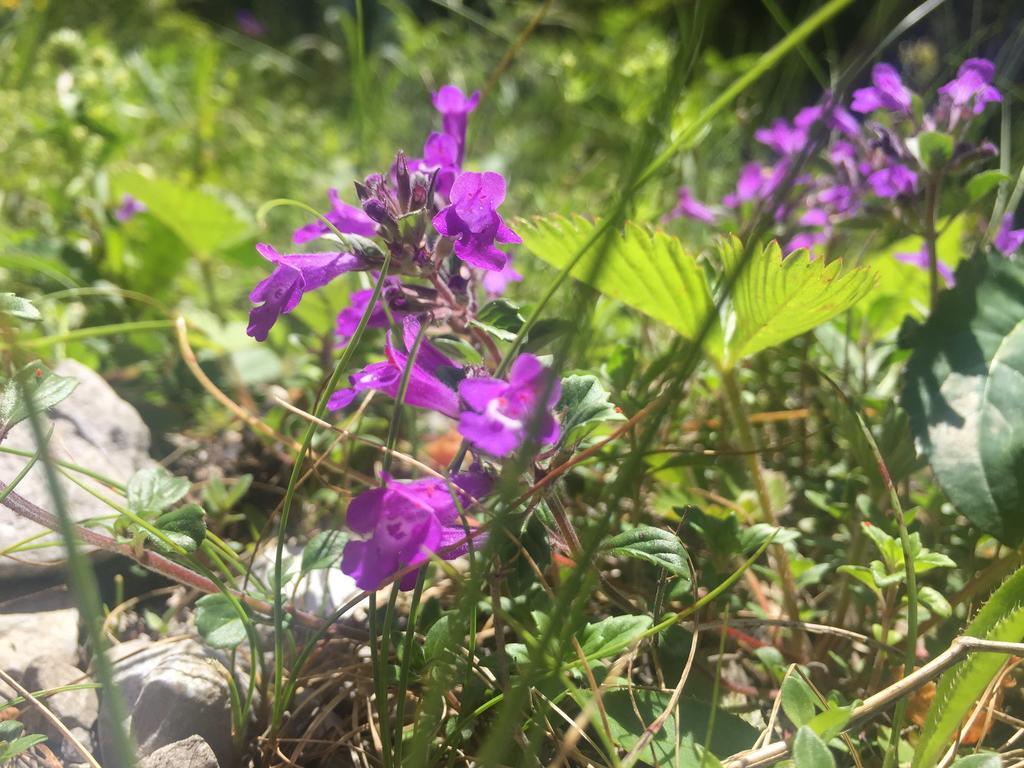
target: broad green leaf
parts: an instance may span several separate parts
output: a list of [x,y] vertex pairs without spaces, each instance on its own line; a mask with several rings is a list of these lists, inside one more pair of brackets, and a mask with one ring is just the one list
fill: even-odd
[[950,768],[1002,768],[1004,764],[1000,755],[996,753],[986,752],[962,757],[952,764]]
[[[685,252],[679,240],[660,231],[654,232],[629,222],[621,232],[610,232],[592,245],[572,269],[571,276],[587,283],[601,292],[669,326],[687,339],[696,339],[707,316],[715,311],[705,274],[694,256]],[[595,224],[579,216],[570,219],[556,215],[517,221],[514,226],[525,246],[532,254],[556,268],[563,268],[596,231]],[[713,349],[718,330],[713,329],[708,348]]]
[[[205,513],[202,508],[195,504],[188,504],[176,509],[165,513],[158,517],[153,523],[167,538],[190,553],[196,551],[202,543],[206,535]],[[146,533],[155,548],[162,550],[169,549],[165,543],[154,535]]]
[[204,596],[197,601],[195,619],[197,631],[211,647],[227,649],[236,647],[246,639],[246,626],[229,600],[225,595],[219,593]]
[[952,156],[954,145],[953,137],[949,134],[940,132],[921,132],[914,142],[919,160],[927,168],[934,170],[946,164]]
[[[707,736],[709,719],[713,710],[710,704],[684,695],[679,701],[675,710],[666,720],[663,726],[640,753],[640,759],[643,764],[669,766],[684,768],[700,768],[704,750],[702,745]],[[640,688],[610,690],[602,699],[608,719],[612,738],[625,750],[632,749],[647,727],[668,708],[672,693]],[[714,714],[714,725],[709,746],[710,752],[703,763],[704,768],[710,768],[718,763],[710,755],[730,755],[750,748],[758,736],[758,731],[736,715],[718,709]]]
[[336,530],[325,530],[315,535],[303,549],[300,573],[302,577],[315,570],[321,570],[333,567],[338,565],[343,551],[348,539],[347,533]]
[[592,661],[615,655],[631,647],[651,625],[652,621],[651,617],[644,615],[625,615],[610,617],[596,623],[586,625],[581,631],[580,644],[588,660]]
[[616,535],[604,542],[602,549],[609,554],[624,557],[630,557],[646,561],[664,569],[671,574],[685,580],[689,583],[690,575],[688,555],[679,537],[672,532],[657,527],[646,525],[640,525]]
[[[912,764],[913,768],[934,768],[959,730],[965,718],[983,696],[985,690],[999,672],[1007,658],[1004,654],[990,653],[972,653],[962,662],[945,673],[939,681],[916,747]],[[1008,578],[989,598],[966,629],[964,635],[996,641],[1017,643],[1024,640],[1024,567]]]
[[9,742],[0,742],[0,764],[5,764],[24,752],[37,745],[47,741],[47,736],[40,734],[32,734],[20,737]]
[[855,705],[833,706],[824,711],[817,714],[808,721],[806,725],[826,743],[833,738],[837,736],[845,729],[852,717]]
[[933,614],[947,619],[952,613],[952,607],[946,598],[937,590],[929,586],[918,586],[918,600]]
[[37,320],[41,318],[39,310],[28,300],[20,297],[12,293],[0,293],[0,313],[4,313],[20,319],[31,320]]
[[798,731],[793,743],[792,751],[796,768],[835,768],[835,760],[830,750],[822,739],[808,726],[801,726]]
[[[823,258],[811,260],[805,250],[799,250],[785,257],[774,240],[762,250],[755,250],[735,282],[726,306],[724,363],[732,367],[745,357],[793,338],[829,320],[855,304],[871,290],[876,279],[872,271],[863,267],[845,270],[840,260],[827,264]],[[721,241],[720,253],[727,273],[732,273],[740,267],[744,250],[739,240],[734,237]]]
[[244,220],[230,207],[219,198],[197,189],[191,189],[163,179],[151,179],[135,173],[120,175],[113,184],[121,191],[129,193],[147,205],[147,215],[154,217],[172,230],[196,256],[207,257],[226,249],[252,236],[253,230],[252,224]]
[[23,732],[24,728],[23,724],[16,720],[0,720],[0,741],[4,741],[8,742],[12,741],[16,738]]
[[596,423],[610,421],[621,421],[625,419],[609,399],[609,394],[596,376],[586,374],[566,376],[561,382],[561,394],[556,410],[560,418],[563,440],[567,439],[573,430]]
[[496,299],[483,306],[475,319],[471,320],[471,324],[484,330],[502,341],[513,341],[525,321],[516,305],[505,299]]
[[55,406],[70,396],[79,383],[74,378],[61,376],[52,372],[40,362],[35,361],[26,366],[11,379],[7,381],[0,393],[0,428],[5,432],[29,416],[28,404],[22,396],[22,381],[31,394],[31,399],[35,412],[43,411]]
[[999,184],[1010,180],[1010,176],[1000,171],[991,169],[979,172],[967,181],[966,188],[970,202],[973,203],[983,198],[991,191],[996,188]]
[[926,323],[912,332],[914,349],[906,369],[902,398],[919,450],[926,456],[939,482],[955,507],[980,529],[1011,547],[1024,541],[1024,461],[1024,410],[1019,406],[1024,399],[1024,262],[1010,260],[994,253],[978,254],[957,271],[957,287],[941,295],[935,311]]
[[187,478],[173,476],[163,467],[150,467],[138,471],[127,481],[126,496],[129,508],[135,513],[160,512],[184,497],[192,486]]
[[815,715],[817,711],[815,696],[808,685],[796,672],[789,674],[784,680],[779,694],[782,698],[782,708],[789,720],[797,727],[807,725]]

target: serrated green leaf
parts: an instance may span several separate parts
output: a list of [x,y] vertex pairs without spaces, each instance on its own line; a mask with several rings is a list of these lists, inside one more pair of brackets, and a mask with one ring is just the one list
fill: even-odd
[[796,768],[835,768],[835,760],[830,750],[821,738],[809,727],[804,726],[799,728],[793,743],[792,751]]
[[955,507],[980,529],[1011,547],[1024,541],[1024,461],[1024,412],[1020,407],[1024,391],[1024,262],[1009,260],[996,253],[978,254],[958,268],[956,287],[940,295],[936,310],[915,336],[917,342],[906,369],[901,397],[920,451],[926,455],[938,481]]
[[129,509],[138,514],[161,512],[184,497],[192,486],[187,478],[175,477],[162,467],[150,467],[138,471],[127,481],[126,496]]
[[970,202],[973,203],[983,198],[990,192],[996,188],[999,184],[1010,180],[1010,176],[998,170],[986,170],[978,173],[968,180],[966,184],[966,189]]
[[672,532],[648,525],[640,525],[616,535],[604,542],[602,549],[610,555],[635,558],[649,562],[686,581],[689,583],[690,575],[688,554],[680,539]]
[[[731,367],[745,357],[793,338],[829,320],[860,301],[872,288],[876,279],[872,271],[863,267],[845,270],[839,260],[826,264],[823,258],[811,260],[806,250],[798,250],[784,258],[778,244],[773,241],[762,250],[755,250],[733,286],[726,308],[725,364]],[[744,248],[735,237],[722,240],[719,250],[726,272],[731,273],[740,267]]]
[[38,320],[42,317],[39,311],[32,302],[13,293],[5,292],[0,293],[0,313],[4,313],[20,319],[31,320]]
[[561,382],[561,394],[556,410],[560,418],[563,440],[567,439],[573,431],[588,425],[609,421],[621,421],[625,419],[613,403],[609,402],[609,395],[597,377],[589,374],[573,375],[563,378]]
[[505,341],[513,341],[525,321],[516,305],[505,299],[496,299],[489,302],[481,308],[475,319],[471,320],[471,324],[484,330],[499,339]]
[[[573,278],[586,282],[599,291],[669,326],[687,339],[696,339],[707,316],[714,312],[714,303],[703,271],[693,256],[685,252],[679,240],[662,232],[653,232],[629,222],[621,232],[610,232],[592,245],[570,272]],[[579,216],[570,219],[555,215],[515,221],[515,228],[522,238],[524,246],[535,256],[557,268],[562,268],[596,232],[595,224]],[[714,351],[719,335],[716,327],[705,345]],[[603,256],[603,262],[598,265],[598,258]]]
[[[964,719],[982,697],[985,690],[1002,668],[1007,656],[995,653],[972,653],[962,662],[944,674],[939,682],[914,752],[912,768],[932,768],[938,763],[961,726]],[[994,641],[1017,643],[1024,640],[1024,567],[1012,574],[990,597],[962,634]]]
[[337,566],[340,562],[341,556],[348,539],[347,532],[335,530],[325,530],[315,535],[306,545],[303,550],[300,573],[302,577],[315,570],[321,570]]
[[197,631],[211,647],[225,649],[235,648],[247,638],[246,626],[232,604],[225,595],[217,593],[204,596],[197,601],[195,619]]
[[793,724],[798,727],[807,725],[815,715],[817,711],[816,701],[813,693],[805,681],[797,674],[791,673],[783,681],[780,692],[782,709]]
[[[196,551],[200,546],[205,538],[206,534],[205,514],[202,508],[195,504],[188,504],[160,515],[153,523],[168,539],[189,553]],[[167,545],[160,539],[147,532],[147,536],[156,549],[164,550],[168,549]]]
[[580,644],[589,662],[620,653],[631,647],[652,624],[652,617],[644,615],[624,615],[610,617],[596,623],[588,624],[581,631]]
[[251,237],[253,233],[252,223],[244,220],[230,207],[219,198],[206,192],[182,186],[166,180],[148,178],[135,173],[128,173],[115,178],[114,185],[119,191],[129,193],[147,205],[147,215],[158,220],[174,232],[193,254],[202,257],[211,256]]

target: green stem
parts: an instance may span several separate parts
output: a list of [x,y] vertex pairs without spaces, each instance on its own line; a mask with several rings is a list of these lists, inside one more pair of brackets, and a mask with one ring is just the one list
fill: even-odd
[[[162,330],[171,328],[174,324],[174,320],[151,320],[130,322],[76,329],[58,334],[30,339],[15,342],[17,346],[24,349],[33,349],[81,339],[114,335],[122,333],[132,333],[153,330]],[[0,345],[0,349],[9,349],[16,345],[12,341],[2,341]]]

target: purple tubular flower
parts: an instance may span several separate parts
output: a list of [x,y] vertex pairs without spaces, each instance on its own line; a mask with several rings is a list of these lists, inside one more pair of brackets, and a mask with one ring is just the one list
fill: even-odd
[[909,115],[912,102],[912,94],[903,84],[898,72],[891,64],[879,63],[873,67],[871,76],[872,86],[854,90],[851,108],[854,112],[865,114],[881,109]]
[[[911,265],[926,271],[930,270],[930,258],[926,246],[922,246],[917,252],[898,252],[893,255],[899,261]],[[938,259],[936,265],[938,274],[942,277],[947,287],[953,286],[955,282],[953,270]]]
[[[404,351],[394,344],[392,332],[388,331],[385,349],[386,360],[369,365],[349,378],[350,388],[342,389],[333,393],[328,402],[327,409],[338,410],[350,404],[359,392],[367,390],[378,390],[397,400],[408,358],[408,350],[412,349],[420,330],[419,320],[414,316],[407,316],[402,323]],[[439,378],[440,369],[448,368],[458,371],[460,367],[425,339],[421,344],[409,372],[409,378],[404,400],[406,404],[437,411],[452,418],[459,418],[459,399],[455,390]]]
[[954,107],[961,108],[970,106],[974,114],[980,114],[988,103],[1002,102],[1002,95],[991,83],[995,73],[995,67],[991,61],[980,58],[972,58],[964,61],[958,69],[956,78],[938,89],[938,93],[950,99]]
[[456,256],[468,264],[482,269],[500,271],[507,263],[507,255],[495,247],[494,243],[521,243],[521,238],[505,224],[497,209],[504,200],[506,188],[505,180],[500,174],[492,172],[466,172],[457,177],[451,189],[451,204],[439,211],[433,220],[434,227],[442,235],[455,239],[454,251]]
[[993,240],[993,244],[997,250],[1005,256],[1010,257],[1024,244],[1024,229],[1012,230],[1013,220],[1013,214],[1009,213],[1003,217],[1000,228]]
[[421,171],[427,173],[437,171],[434,190],[443,197],[448,198],[455,179],[459,172],[459,145],[453,137],[445,133],[432,132],[424,144],[422,159],[410,159],[407,164],[410,172]]
[[453,85],[444,85],[433,96],[433,104],[436,110],[441,113],[443,132],[455,140],[458,148],[456,165],[461,166],[464,150],[468,114],[475,110],[480,100],[480,91],[475,91],[468,97],[457,87]]
[[717,218],[715,212],[694,197],[688,187],[684,186],[678,190],[678,201],[676,207],[668,214],[668,218],[675,218],[684,217],[707,223],[714,223]]
[[488,296],[492,298],[503,295],[510,282],[519,282],[523,280],[523,276],[512,267],[511,259],[509,259],[503,269],[499,271],[488,271],[484,273],[482,281],[483,286]]
[[916,191],[918,178],[916,173],[903,164],[895,163],[891,166],[875,171],[867,179],[877,197],[884,198],[893,198],[912,193]]
[[241,9],[236,12],[236,22],[240,31],[247,36],[258,39],[264,37],[266,33],[266,27],[252,11],[245,9]]
[[789,240],[783,249],[784,253],[788,257],[796,251],[800,249],[806,249],[809,254],[809,258],[813,260],[818,255],[817,246],[824,244],[827,239],[826,233],[820,231],[799,232]]
[[115,211],[114,216],[117,221],[123,223],[133,218],[134,216],[147,210],[147,206],[141,201],[130,194],[125,193],[122,198],[121,203]]
[[[442,478],[429,478],[413,481],[398,481],[385,476],[385,487],[365,491],[352,499],[347,510],[347,525],[357,534],[369,537],[364,540],[350,540],[343,551],[341,567],[343,572],[353,577],[358,587],[364,590],[375,590],[392,575],[408,566],[425,562],[430,554],[460,541],[466,536],[458,513],[490,493],[492,482],[486,475],[473,471],[454,475],[450,479],[452,487]],[[412,590],[417,580],[417,572],[413,571],[403,577],[399,583],[401,590]],[[445,559],[454,559],[465,550],[461,548],[444,555]]]
[[[802,127],[798,125],[791,125],[785,120],[780,118],[775,120],[770,128],[760,128],[756,130],[754,135],[756,140],[784,156],[795,154],[804,148],[807,138],[807,126]],[[809,113],[804,116],[806,120],[813,116]]]
[[[541,446],[556,443],[560,434],[560,427],[552,412],[560,397],[560,382],[550,380],[551,372],[532,354],[520,354],[512,365],[508,382],[489,377],[464,379],[459,386],[459,393],[468,408],[460,414],[458,430],[476,449],[495,457],[507,457],[519,448],[528,436],[528,430],[535,425],[538,429],[536,439]],[[546,391],[547,400],[540,400]]]
[[[351,234],[367,237],[373,237],[376,233],[376,224],[361,208],[350,205],[342,201],[336,189],[332,188],[327,191],[331,204],[331,210],[324,215],[339,231],[345,234]],[[302,244],[328,234],[332,231],[323,221],[318,219],[294,231],[293,240],[294,244]]]
[[257,305],[250,312],[247,334],[263,342],[280,315],[289,313],[297,306],[303,294],[322,287],[341,274],[368,269],[369,265],[353,254],[341,252],[281,254],[268,244],[261,243],[256,246],[258,252],[275,267],[272,273],[255,287],[248,298]]

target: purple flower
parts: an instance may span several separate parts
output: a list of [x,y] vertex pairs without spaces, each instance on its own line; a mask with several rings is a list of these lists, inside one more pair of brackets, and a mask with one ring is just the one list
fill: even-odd
[[839,131],[842,134],[850,138],[854,138],[858,136],[860,131],[860,125],[856,118],[848,111],[843,107],[839,105],[835,105],[828,111],[828,124],[831,129]]
[[131,219],[136,215],[147,210],[147,206],[142,202],[130,194],[125,193],[122,198],[121,203],[115,211],[114,216],[116,220],[123,223]]
[[[512,365],[508,382],[493,378],[472,378],[463,380],[459,386],[459,393],[468,408],[460,414],[458,430],[478,450],[497,457],[505,457],[517,450],[526,438],[531,427],[538,427],[536,438],[541,445],[549,445],[557,441],[561,428],[551,412],[560,398],[560,382],[550,380],[551,372],[532,354],[520,354]],[[540,398],[547,392],[546,401]]]
[[903,85],[900,75],[894,67],[885,63],[878,63],[873,67],[871,75],[872,86],[858,89],[853,94],[852,111],[865,114],[881,109],[909,115],[912,102],[912,93]]
[[1005,256],[1012,256],[1024,243],[1024,229],[1011,230],[1013,223],[1013,214],[1009,213],[1003,217],[1000,228],[993,240],[993,245]]
[[509,258],[504,268],[499,271],[488,271],[484,273],[482,281],[483,286],[488,296],[492,298],[503,295],[509,283],[522,281],[523,276],[512,267],[511,258]]
[[788,257],[796,251],[802,249],[807,249],[809,256],[812,260],[818,255],[817,246],[824,244],[828,238],[823,231],[810,231],[796,234],[789,240],[783,249],[784,253]]
[[236,12],[236,22],[240,31],[247,36],[254,38],[261,38],[265,36],[266,32],[266,27],[251,10],[241,9]]
[[912,193],[917,189],[917,174],[906,166],[899,163],[894,164],[876,171],[869,176],[867,180],[871,186],[876,196],[883,198],[893,198]]
[[445,85],[433,94],[433,104],[435,108],[442,116],[442,125],[444,133],[453,138],[457,144],[457,165],[461,166],[465,145],[466,130],[468,114],[475,110],[480,100],[480,92],[476,91],[468,97],[457,87],[453,85]]
[[738,178],[735,192],[725,196],[722,201],[726,207],[734,208],[744,202],[765,197],[771,191],[765,192],[774,174],[772,168],[767,168],[756,162],[744,164]]
[[[341,567],[343,572],[353,577],[358,587],[364,590],[375,590],[392,575],[408,566],[425,562],[430,554],[461,541],[466,536],[459,512],[487,495],[492,485],[490,478],[480,472],[467,472],[453,475],[450,479],[453,488],[442,478],[429,478],[413,481],[398,481],[385,476],[385,487],[366,490],[352,499],[347,510],[347,525],[356,534],[368,536],[366,540],[350,540],[343,551]],[[399,583],[400,589],[412,589],[417,579],[417,572],[413,571],[403,577]],[[444,555],[445,559],[453,559],[464,552],[464,547]]]
[[684,217],[708,223],[714,223],[717,218],[716,214],[708,207],[694,197],[688,187],[684,186],[678,190],[678,202],[675,208],[668,214],[668,218],[675,218]]
[[495,247],[494,243],[521,243],[520,237],[506,225],[497,211],[505,196],[506,182],[500,174],[492,172],[466,172],[457,177],[451,189],[451,204],[440,211],[433,219],[433,225],[440,234],[455,239],[454,249],[457,257],[472,266],[487,270],[502,270],[507,262],[507,255]]
[[961,108],[970,106],[974,114],[980,114],[988,103],[1003,101],[1000,92],[991,84],[995,71],[994,64],[989,60],[978,58],[972,58],[964,61],[958,69],[956,78],[938,89],[938,93],[948,98],[954,107]]
[[445,133],[432,132],[424,144],[423,159],[409,159],[408,166],[410,172],[421,171],[427,173],[437,172],[434,190],[443,197],[448,200],[453,183],[459,172],[459,145],[454,138]]
[[275,266],[273,272],[253,289],[249,297],[252,302],[260,305],[251,308],[247,334],[259,341],[264,341],[280,315],[289,313],[297,306],[303,294],[322,287],[343,273],[368,269],[370,265],[351,253],[340,252],[281,254],[268,244],[261,243],[256,246],[258,252]]
[[[803,149],[807,140],[807,128],[789,124],[786,120],[780,118],[775,120],[770,128],[760,128],[756,130],[754,135],[756,140],[784,156],[795,154]],[[804,117],[809,118],[810,114]]]
[[[922,245],[921,249],[915,252],[898,252],[893,255],[899,261],[911,265],[926,271],[930,271],[930,257],[926,246]],[[955,281],[953,270],[937,259],[936,264],[937,271],[948,287],[953,286]]]
[[[389,324],[388,314],[385,310],[385,302],[392,316],[396,321],[400,321],[411,313],[404,296],[399,278],[395,276],[385,277],[381,295],[370,314],[366,328],[387,328]],[[354,291],[349,297],[350,305],[339,312],[336,324],[336,334],[340,347],[350,340],[368,306],[373,289]]]
[[[397,399],[408,358],[408,350],[412,349],[420,330],[420,321],[414,316],[406,316],[402,323],[404,350],[393,343],[392,332],[388,331],[385,349],[386,360],[371,364],[349,378],[350,388],[338,390],[329,399],[327,408],[337,410],[348,406],[359,392],[367,390],[377,390]],[[437,411],[452,418],[459,418],[459,399],[456,391],[439,377],[445,368],[455,375],[461,371],[460,367],[427,341],[423,339],[410,369],[408,384],[404,400],[406,404]]]
[[[365,237],[373,237],[376,233],[376,224],[361,208],[350,205],[342,201],[336,189],[332,188],[327,191],[331,204],[331,210],[324,215],[341,233],[358,235]],[[318,219],[294,231],[293,240],[294,244],[301,244],[333,232],[322,220]]]

